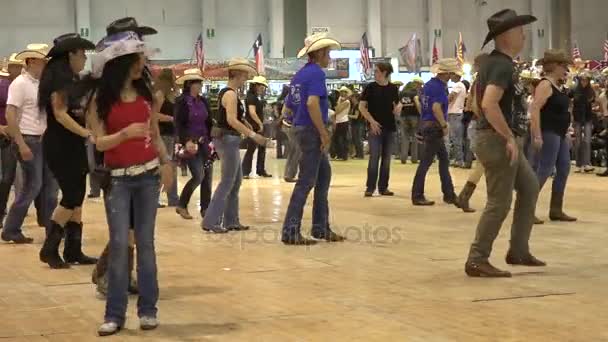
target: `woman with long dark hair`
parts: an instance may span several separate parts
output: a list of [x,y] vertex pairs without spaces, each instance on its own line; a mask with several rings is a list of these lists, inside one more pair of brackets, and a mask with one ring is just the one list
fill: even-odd
[[577,174],[582,172],[589,173],[595,169],[591,166],[591,149],[592,123],[594,115],[592,108],[596,98],[595,92],[591,86],[591,76],[589,72],[585,71],[578,76],[578,83],[573,92],[573,124],[575,132],[575,147]]
[[[566,215],[563,211],[564,196],[570,168],[570,141],[567,133],[571,122],[571,118],[569,110],[570,100],[567,92],[563,89],[562,85],[568,73],[568,65],[572,64],[571,60],[563,51],[547,50],[544,56],[537,64],[543,66],[544,77],[536,89],[530,111],[531,117],[531,129],[533,140],[533,146],[540,151],[536,172],[541,190],[550,175],[556,170],[552,186],[552,190],[549,216],[552,221],[576,221],[576,218]],[[542,223],[537,218],[537,223]]]
[[190,69],[185,71],[184,75],[176,80],[176,84],[183,84],[183,91],[181,96],[177,99],[175,115],[178,141],[183,148],[179,156],[188,167],[192,176],[182,190],[176,212],[183,218],[189,220],[193,219],[188,210],[190,199],[196,188],[200,186],[200,213],[203,218],[211,198],[212,188],[212,174],[213,168],[205,162],[209,159],[209,150],[208,146],[211,141],[211,112],[208,100],[201,95],[203,77],[200,69]]
[[[83,100],[85,96],[77,89],[78,73],[83,70],[87,59],[84,51],[95,49],[94,44],[75,33],[69,33],[54,39],[54,45],[47,55],[50,59],[41,76],[38,99],[39,108],[47,113],[47,129],[43,137],[43,149],[46,161],[62,192],[62,199],[52,216],[50,225],[47,229],[47,236],[40,252],[40,261],[47,263],[52,269],[68,268],[70,263],[87,264],[95,264],[97,259],[86,256],[82,251],[82,206],[86,192],[86,177],[88,169],[86,146],[87,138],[90,143],[95,143],[94,135],[86,128]],[[64,260],[59,256],[58,247],[65,233]]]
[[[88,118],[97,138],[96,143],[97,150],[104,151],[104,162],[109,171],[109,185],[104,193],[110,236],[110,245],[105,322],[98,328],[98,335],[103,336],[115,334],[124,326],[128,301],[127,292],[129,280],[128,259],[130,216],[133,215],[137,253],[137,276],[139,289],[138,314],[142,331],[158,327],[157,314],[158,287],[154,235],[157,208],[161,183],[164,189],[170,188],[173,176],[167,153],[159,133],[158,118],[154,113],[159,113],[161,99],[153,98],[148,72],[144,73],[147,48],[135,32],[122,32],[104,38],[98,45],[98,53],[94,56],[93,69],[102,75],[89,107]],[[132,204],[133,214],[126,210]]]
[[[245,120],[252,130],[262,135],[264,130],[264,104],[260,97],[264,95],[268,87],[268,84],[265,78],[261,76],[255,76],[250,82],[250,87],[246,97],[246,111]],[[253,153],[257,150],[256,174],[260,177],[268,178],[273,176],[266,172],[265,166],[266,146],[262,145],[258,145],[253,139],[247,139],[247,150],[243,158],[242,166],[244,179],[249,179],[252,167]]]

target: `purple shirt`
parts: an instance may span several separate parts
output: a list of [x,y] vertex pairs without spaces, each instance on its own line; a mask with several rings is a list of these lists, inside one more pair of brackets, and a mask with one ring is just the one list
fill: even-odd
[[309,63],[300,69],[292,79],[290,86],[290,94],[285,104],[294,111],[294,117],[293,121],[296,126],[314,126],[307,106],[307,101],[309,96],[318,96],[320,99],[320,106],[322,117],[324,123],[328,123],[328,108],[329,110],[328,94],[326,84],[326,75],[322,68],[317,63]]
[[207,137],[208,135],[206,121],[208,117],[208,113],[205,105],[201,98],[195,98],[189,95],[186,95],[185,100],[189,110],[188,117],[188,135],[192,137]]
[[6,112],[9,86],[11,82],[7,79],[0,79],[0,125],[7,125],[6,116]]

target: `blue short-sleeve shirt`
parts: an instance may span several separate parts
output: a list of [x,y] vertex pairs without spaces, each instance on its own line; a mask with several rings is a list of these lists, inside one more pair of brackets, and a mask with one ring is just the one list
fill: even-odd
[[307,63],[303,68],[298,71],[291,81],[289,99],[286,103],[294,113],[294,117],[293,121],[295,126],[313,126],[313,125],[307,105],[308,96],[318,96],[320,99],[320,105],[323,122],[327,125],[328,119],[328,111],[329,107],[325,73],[321,67],[315,63]]
[[437,121],[433,113],[432,107],[434,103],[440,103],[442,107],[445,119],[447,120],[448,111],[448,92],[446,83],[437,78],[433,78],[425,84],[420,99],[422,110],[422,114],[421,116],[423,121]]

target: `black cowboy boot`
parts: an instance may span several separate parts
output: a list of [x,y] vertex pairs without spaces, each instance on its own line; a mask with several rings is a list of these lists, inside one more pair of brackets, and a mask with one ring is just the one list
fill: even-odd
[[82,251],[82,223],[79,223],[70,221],[66,224],[65,229],[65,240],[64,251],[63,255],[66,262],[72,264],[88,265],[92,265],[96,264],[98,260],[94,258],[86,256]]
[[460,206],[461,209],[466,213],[470,213],[475,212],[475,210],[471,208],[470,209],[469,201],[473,194],[476,188],[476,184],[469,182],[468,181],[458,196],[458,201],[457,201]]
[[45,241],[39,253],[39,257],[42,262],[46,263],[53,269],[62,269],[69,268],[69,264],[68,264],[62,260],[59,254],[58,249],[64,234],[64,229],[60,225],[53,221],[51,221],[47,234]]
[[560,193],[552,192],[551,200],[550,205],[550,211],[549,216],[552,221],[556,221],[571,222],[577,221],[577,218],[571,217],[563,212],[563,205],[564,193]]

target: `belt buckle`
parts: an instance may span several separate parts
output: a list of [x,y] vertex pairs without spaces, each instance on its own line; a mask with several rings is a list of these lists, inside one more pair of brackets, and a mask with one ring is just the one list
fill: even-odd
[[136,176],[141,174],[145,172],[145,166],[141,165],[135,165],[137,166],[132,166],[126,169],[126,174],[129,176]]

